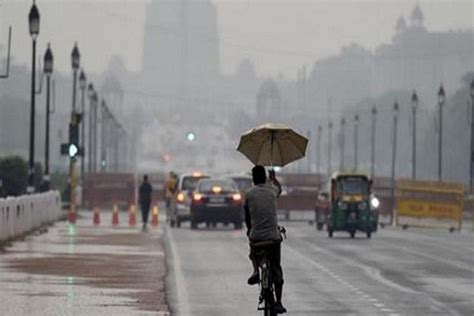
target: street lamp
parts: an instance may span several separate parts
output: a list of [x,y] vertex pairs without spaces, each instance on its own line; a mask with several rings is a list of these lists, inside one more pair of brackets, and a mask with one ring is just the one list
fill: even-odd
[[86,84],[87,83],[86,76],[83,70],[84,69],[81,69],[79,77],[79,85],[81,92],[81,113],[82,119],[80,124],[81,130],[81,135],[80,146],[83,150],[83,154],[81,158],[81,183],[85,182],[84,181],[84,171],[85,163],[84,165],[85,157],[84,153],[85,145],[85,113],[86,115],[85,108],[85,104],[84,99]]
[[438,95],[439,117],[439,133],[438,154],[438,180],[442,182],[442,147],[443,125],[443,109],[445,102],[445,92],[443,87],[441,83],[439,90],[438,91]]
[[376,128],[376,124],[377,110],[375,106],[375,104],[372,108],[371,112],[372,116],[372,120],[371,139],[371,177],[373,180],[374,176],[375,154],[375,142]]
[[395,173],[396,161],[397,139],[397,131],[399,111],[399,107],[398,102],[394,102],[393,113],[393,131],[392,156],[391,179],[391,194],[392,208],[391,213],[390,224],[392,225],[394,224],[395,210]]
[[471,147],[470,168],[470,184],[469,189],[470,187],[470,193],[472,193],[473,189],[474,168],[474,79],[472,79],[470,86],[471,107]]
[[412,130],[413,134],[412,145],[412,180],[416,180],[416,131],[417,111],[419,100],[416,91],[414,91],[411,98],[412,110]]
[[323,128],[320,124],[318,127],[317,140],[317,170],[320,186],[322,181],[320,166],[321,164],[321,151],[322,133]]
[[346,122],[345,118],[342,118],[341,121],[341,132],[340,147],[341,145],[340,152],[341,157],[340,158],[340,169],[341,171],[344,170],[344,164],[345,146],[345,126]]
[[357,114],[355,114],[354,119],[354,161],[354,172],[357,171],[358,165],[358,131],[359,119],[359,115]]
[[[79,68],[80,64],[80,55],[78,47],[76,42],[71,53],[71,64],[73,71],[73,78],[72,101],[72,109],[71,114],[70,129],[76,129],[77,125],[79,124],[78,119],[81,117],[77,115],[76,110],[76,96],[77,76],[77,72]],[[69,176],[70,186],[70,209],[68,218],[70,223],[75,223],[76,219],[75,200],[75,189],[76,185],[75,168],[76,153],[70,156]],[[72,140],[70,134],[69,144]]]
[[33,4],[30,10],[28,18],[29,24],[29,29],[30,35],[32,39],[32,65],[31,88],[31,96],[30,119],[30,128],[29,151],[29,161],[28,178],[28,182],[27,193],[34,193],[35,190],[34,185],[34,176],[35,134],[35,83],[36,53],[36,40],[39,34],[40,24],[40,16],[39,11],[34,0]]
[[332,141],[332,134],[333,122],[330,120],[328,124],[328,155],[327,168],[328,180],[331,176],[331,169],[332,171],[331,163],[331,159]]
[[51,50],[50,43],[48,43],[47,49],[44,56],[43,71],[46,76],[46,80],[47,84],[46,89],[46,123],[45,134],[46,132],[45,139],[45,170],[43,180],[43,186],[44,184],[43,190],[48,191],[50,186],[49,163],[49,153],[50,121],[50,112],[51,114],[50,105],[50,82],[51,76],[53,72],[53,55]]
[[107,112],[107,108],[105,100],[102,100],[101,107],[101,140],[100,145],[101,149],[100,156],[100,168],[101,172],[105,172],[107,167],[107,134],[106,136],[107,130],[107,123],[108,117]]
[[88,174],[92,173],[93,169],[93,163],[92,156],[93,152],[92,148],[93,144],[93,131],[94,109],[96,105],[95,104],[94,96],[96,95],[93,84],[91,83],[90,82],[87,89],[88,93],[88,97],[90,106],[89,109],[89,121],[88,126],[89,124],[88,139],[89,137],[88,144]]

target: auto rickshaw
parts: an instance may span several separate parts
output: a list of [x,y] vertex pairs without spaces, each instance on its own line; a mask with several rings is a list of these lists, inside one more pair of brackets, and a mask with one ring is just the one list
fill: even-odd
[[366,233],[367,238],[371,238],[371,234],[377,230],[378,217],[378,212],[374,211],[371,190],[372,182],[366,174],[356,173],[335,173],[331,178],[329,183],[330,201],[330,209],[327,222],[328,237],[332,237],[335,231],[347,231],[353,239],[357,231],[361,231]]

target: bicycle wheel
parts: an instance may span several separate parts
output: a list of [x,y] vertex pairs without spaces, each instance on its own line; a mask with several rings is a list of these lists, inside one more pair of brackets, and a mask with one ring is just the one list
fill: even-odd
[[275,301],[273,290],[273,288],[271,287],[267,289],[266,288],[264,295],[264,301],[265,299],[264,306],[265,306],[264,311],[264,315],[267,316],[276,316]]

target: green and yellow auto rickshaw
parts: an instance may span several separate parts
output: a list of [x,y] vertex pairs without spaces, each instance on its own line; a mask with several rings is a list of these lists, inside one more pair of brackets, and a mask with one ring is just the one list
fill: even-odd
[[330,209],[327,224],[328,237],[332,237],[334,232],[339,231],[347,231],[353,239],[357,231],[361,231],[366,233],[367,238],[370,238],[372,233],[377,230],[378,218],[378,212],[374,210],[372,199],[375,199],[371,193],[372,182],[367,175],[359,173],[335,173],[331,178],[329,183],[330,201]]

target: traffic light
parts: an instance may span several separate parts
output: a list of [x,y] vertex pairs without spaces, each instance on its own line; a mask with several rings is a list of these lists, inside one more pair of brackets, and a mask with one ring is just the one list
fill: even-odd
[[188,132],[187,135],[187,140],[191,142],[194,141],[196,136],[195,135],[193,132]]

